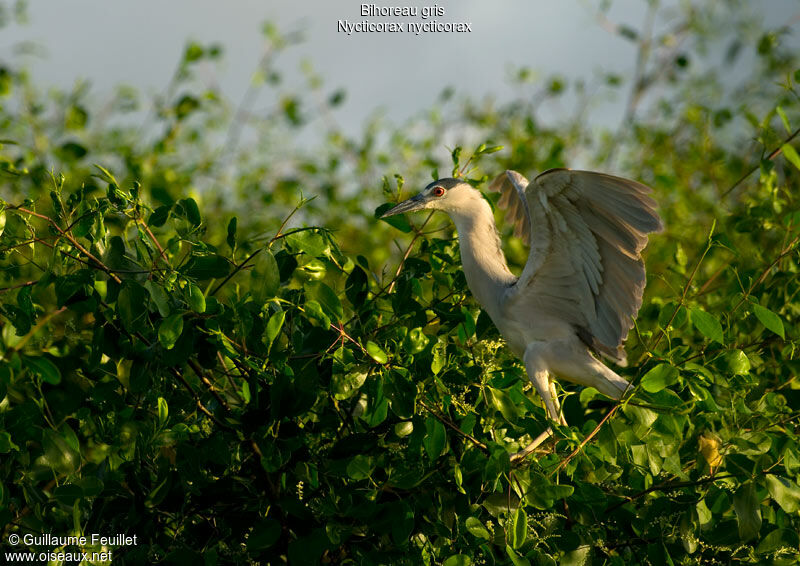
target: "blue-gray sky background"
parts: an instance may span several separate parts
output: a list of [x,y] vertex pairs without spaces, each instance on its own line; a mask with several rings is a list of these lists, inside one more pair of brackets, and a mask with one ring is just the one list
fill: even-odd
[[[511,93],[508,78],[512,68],[527,67],[544,77],[557,73],[569,80],[596,77],[599,71],[631,76],[635,61],[635,45],[599,26],[595,17],[598,1],[563,2],[519,0],[454,0],[437,2],[447,12],[439,21],[471,22],[473,33],[434,33],[425,35],[374,33],[346,34],[337,32],[337,20],[361,21],[359,1],[233,1],[187,0],[116,2],[105,0],[73,0],[66,2],[35,0],[28,4],[29,23],[6,27],[0,34],[0,54],[10,55],[28,41],[41,46],[40,55],[25,57],[38,84],[70,88],[79,79],[88,80],[97,99],[110,96],[116,84],[130,84],[147,95],[164,91],[188,40],[219,43],[225,47],[224,62],[214,78],[234,103],[243,96],[263,50],[262,22],[272,21],[283,31],[302,30],[305,40],[282,56],[279,63],[289,88],[302,86],[302,74],[297,70],[301,61],[309,60],[329,88],[344,88],[348,98],[335,117],[346,131],[357,132],[367,117],[379,109],[394,123],[430,106],[446,85],[473,97],[491,96],[501,101]],[[795,21],[800,7],[792,0],[759,0],[748,6],[770,26]],[[642,0],[617,0],[608,13],[609,20],[635,28],[641,27],[647,4]],[[611,101],[591,118],[610,125],[621,116],[624,100]],[[662,2],[660,23],[668,22],[674,1]],[[550,109],[554,114],[571,111],[567,105]],[[390,5],[427,6],[433,3],[394,3]]]

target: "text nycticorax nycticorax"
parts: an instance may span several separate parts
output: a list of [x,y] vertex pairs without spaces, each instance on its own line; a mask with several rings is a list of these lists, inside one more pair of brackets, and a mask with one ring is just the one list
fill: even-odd
[[[638,182],[596,172],[555,169],[540,174],[531,183],[516,171],[507,171],[492,182],[488,190],[502,193],[499,203],[515,226],[515,234],[530,244],[529,256],[519,278],[508,269],[490,205],[479,192],[463,180],[446,177],[429,184],[422,192],[388,210],[382,217],[432,208],[448,213],[457,228],[463,269],[471,291],[505,339],[513,352],[523,360],[528,376],[538,392],[551,419],[566,425],[552,381],[554,375],[581,385],[593,387],[610,398],[621,399],[630,383],[595,358],[591,352],[607,357],[623,367],[627,363],[623,344],[641,304],[646,275],[641,253],[647,242],[647,234],[663,229],[650,188]],[[517,457],[528,453],[552,432],[548,429]]]

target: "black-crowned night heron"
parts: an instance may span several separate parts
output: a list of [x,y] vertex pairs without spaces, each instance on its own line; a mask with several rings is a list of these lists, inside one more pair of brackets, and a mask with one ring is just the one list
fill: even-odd
[[[429,184],[422,192],[388,210],[382,217],[432,208],[448,213],[457,228],[463,269],[472,294],[489,315],[513,352],[523,360],[528,376],[538,392],[551,419],[565,425],[552,379],[553,375],[584,386],[591,386],[612,399],[622,398],[630,383],[592,356],[592,352],[607,357],[619,365],[627,365],[623,344],[641,304],[646,275],[641,253],[647,242],[647,234],[663,229],[650,188],[637,182],[596,172],[555,169],[540,174],[530,183],[519,172],[507,171],[492,182],[488,190],[502,193],[499,203],[514,224],[516,235],[529,243],[530,253],[519,278],[508,269],[490,205],[480,192],[461,179],[445,178]],[[548,429],[518,456],[529,452],[552,432]]]

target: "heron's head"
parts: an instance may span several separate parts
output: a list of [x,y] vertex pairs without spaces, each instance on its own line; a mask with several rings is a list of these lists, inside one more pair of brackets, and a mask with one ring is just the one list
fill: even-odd
[[431,183],[417,195],[396,205],[383,214],[383,218],[401,213],[412,212],[427,209],[441,210],[450,213],[456,213],[462,210],[473,206],[478,202],[484,202],[481,193],[466,182],[458,179],[450,178],[443,178]]

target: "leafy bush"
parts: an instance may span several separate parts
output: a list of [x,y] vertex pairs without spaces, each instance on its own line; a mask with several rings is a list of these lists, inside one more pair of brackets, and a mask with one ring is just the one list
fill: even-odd
[[[376,121],[359,141],[331,130],[328,150],[294,153],[289,167],[279,171],[280,153],[214,148],[212,132],[237,139],[236,111],[213,91],[194,92],[193,68],[220,57],[217,47],[189,45],[169,95],[155,107],[150,141],[135,141],[141,127],[97,123],[83,90],[46,99],[19,70],[3,69],[3,141],[0,319],[0,514],[5,544],[10,533],[135,533],[138,545],[114,549],[114,563],[232,563],[587,564],[796,563],[800,552],[800,459],[798,362],[794,359],[800,309],[798,268],[800,159],[790,142],[798,132],[797,60],[783,49],[780,32],[748,36],[759,52],[747,85],[713,100],[686,69],[688,54],[674,53],[666,73],[660,55],[672,53],[669,41],[633,83],[633,99],[664,89],[660,102],[645,112],[632,102],[623,129],[603,138],[578,121],[562,129],[543,127],[526,99],[499,107],[467,100],[452,104],[454,132],[471,152],[453,151],[450,165],[438,154],[436,122],[417,137]],[[508,456],[549,425],[521,366],[468,294],[452,229],[432,230],[430,217],[376,221],[371,210],[403,189],[404,176],[416,186],[450,167],[477,182],[507,166],[526,171],[560,165],[583,152],[599,167],[612,164],[655,186],[669,232],[653,239],[647,256],[650,279],[645,302],[628,343],[635,393],[618,404],[590,390],[563,385],[566,426],[533,458],[512,466]],[[304,123],[302,98],[283,97],[263,122],[256,148],[269,147]],[[697,50],[730,21],[718,13],[693,11],[684,32]],[[512,238],[507,249],[512,266],[524,264],[525,248]],[[291,41],[267,28],[270,44],[281,49]],[[125,92],[115,103],[121,112],[136,98]],[[393,158],[374,140],[387,133]],[[645,41],[626,28],[618,31],[646,48]],[[400,254],[385,268],[394,237]],[[342,95],[336,91],[322,99],[335,106]],[[474,130],[495,142],[471,142]],[[553,80],[542,95],[560,96]],[[782,87],[763,80],[787,76]],[[384,195],[373,190],[383,174]],[[498,142],[508,149],[488,155]]]

